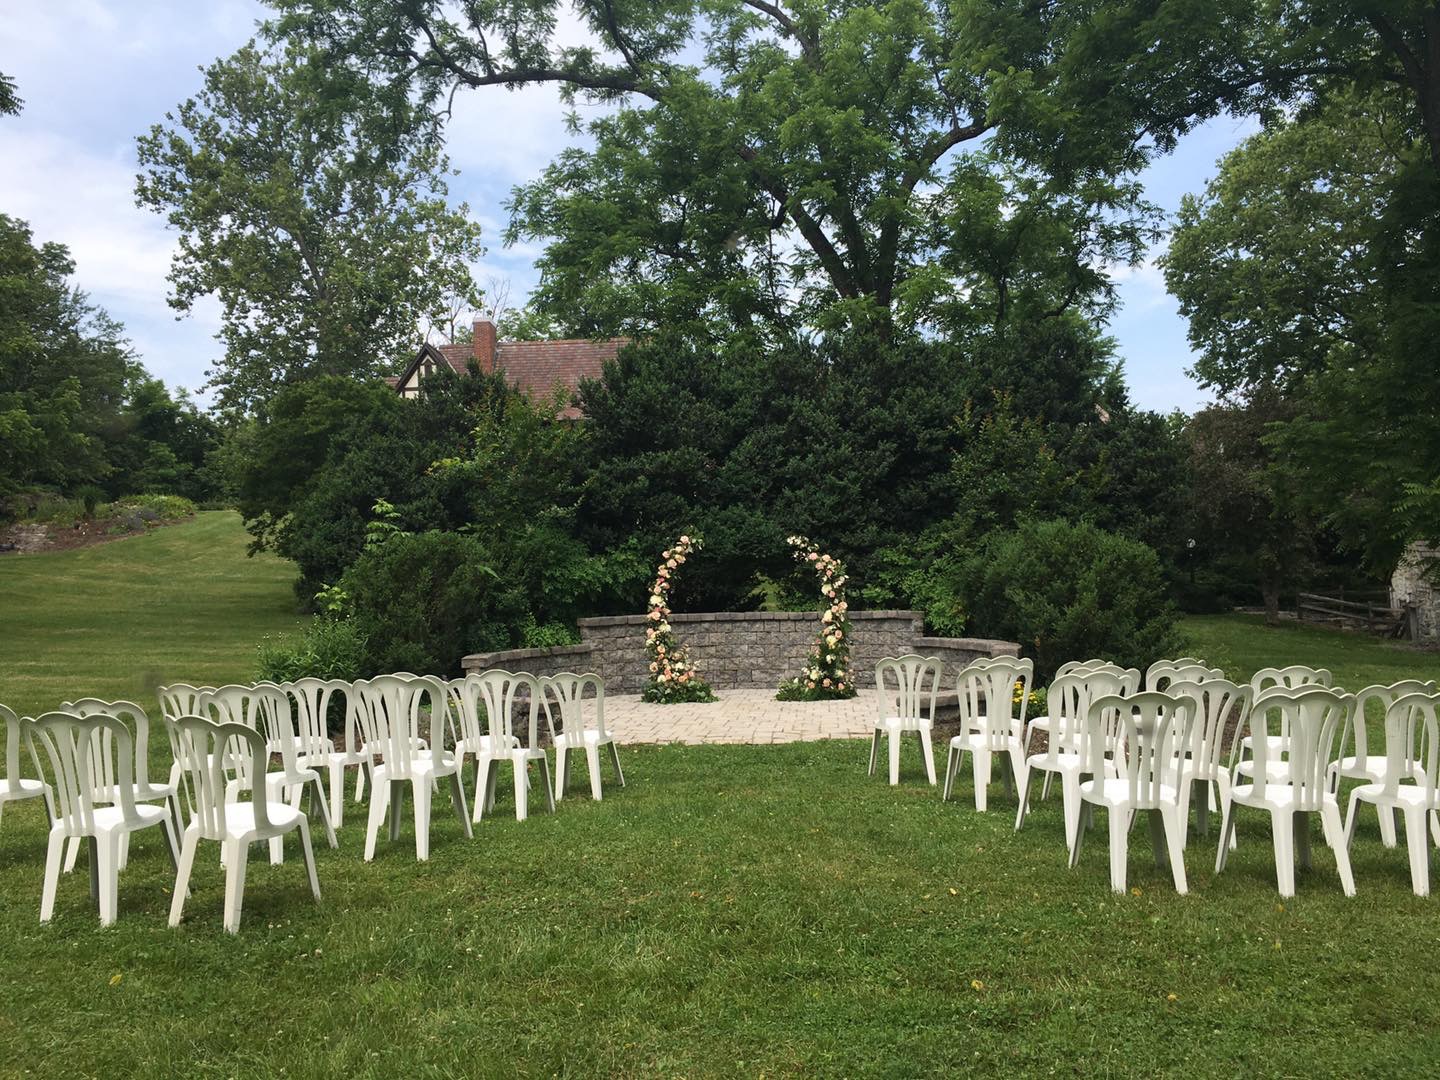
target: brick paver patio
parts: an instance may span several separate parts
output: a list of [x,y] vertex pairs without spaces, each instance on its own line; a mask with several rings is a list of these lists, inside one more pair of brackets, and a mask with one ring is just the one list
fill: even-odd
[[874,690],[862,690],[857,697],[844,701],[818,702],[777,702],[774,689],[739,689],[717,691],[717,703],[657,705],[642,702],[638,695],[606,696],[606,724],[620,743],[743,743],[764,744],[837,738],[870,738],[877,707]]

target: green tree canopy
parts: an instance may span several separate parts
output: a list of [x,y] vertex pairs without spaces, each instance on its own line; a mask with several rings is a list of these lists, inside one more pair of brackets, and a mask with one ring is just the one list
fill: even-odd
[[209,373],[222,407],[248,408],[287,383],[322,372],[367,377],[397,369],[426,319],[438,320],[449,296],[475,296],[468,265],[481,254],[478,227],[446,202],[446,159],[427,138],[412,109],[380,107],[378,92],[368,81],[328,67],[323,57],[293,45],[269,51],[252,44],[205,69],[205,88],[137,141],[142,171],[136,187],[139,203],[165,215],[181,235],[170,275],[173,307],[185,312],[202,296],[217,295],[223,308],[222,355]]

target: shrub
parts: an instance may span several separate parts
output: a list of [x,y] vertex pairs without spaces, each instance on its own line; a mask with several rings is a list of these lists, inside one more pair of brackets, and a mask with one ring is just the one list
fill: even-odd
[[574,629],[562,623],[556,622],[538,624],[533,615],[527,615],[520,626],[520,646],[524,648],[546,648],[579,644],[579,636]]
[[1037,678],[1048,680],[1062,662],[1071,659],[1101,656],[1121,664],[1143,668],[1156,659],[1182,651],[1176,628],[1178,613],[1168,598],[1160,559],[1152,548],[1088,525],[1054,520],[1023,523],[1013,530],[993,532],[959,570],[958,592],[965,598],[973,632],[1020,642],[1025,655],[1034,658]]
[[306,677],[353,680],[376,674],[365,666],[366,640],[353,622],[318,616],[308,623],[297,638],[265,638],[258,648],[258,679],[276,682],[287,682]]
[[461,534],[433,531],[395,536],[365,549],[340,582],[350,602],[351,620],[366,641],[365,660],[372,673],[405,670],[428,674],[458,673],[460,658],[469,653],[504,648],[518,638],[528,612],[522,593],[507,587],[497,574],[483,545],[475,538]]

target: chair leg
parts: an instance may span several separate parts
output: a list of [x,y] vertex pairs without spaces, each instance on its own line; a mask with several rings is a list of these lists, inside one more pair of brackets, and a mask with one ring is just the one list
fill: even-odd
[[881,733],[881,729],[877,727],[872,734],[872,742],[870,752],[868,770],[867,775],[873,776],[876,770],[878,753],[878,749]]
[[891,786],[897,786],[899,782],[899,766],[901,733],[897,730],[888,730],[887,735],[888,742],[889,780]]
[[569,776],[571,764],[567,746],[562,743],[556,747],[556,799],[563,799],[570,780]]
[[120,834],[119,839],[117,861],[117,872],[125,870],[128,865],[128,858],[131,834],[128,832]]
[[458,770],[450,775],[450,791],[452,807],[467,839],[473,838],[470,816],[465,803],[465,795],[460,774]]
[[1187,820],[1181,816],[1177,807],[1171,807],[1162,813],[1163,824],[1168,842],[1169,858],[1174,884],[1178,894],[1185,895],[1188,891],[1188,885],[1184,857],[1185,840]]
[[328,762],[330,803],[330,819],[334,828],[338,829],[343,826],[344,803],[344,762],[337,758]]
[[167,850],[172,862],[172,867],[178,871],[179,853],[179,844],[178,835],[168,817],[162,820],[162,827],[167,843]]
[[[548,811],[553,814],[556,810],[555,797],[549,766],[548,757],[542,754],[538,761],[540,772],[544,782],[547,801]],[[598,771],[591,775],[598,777]]]
[[479,823],[487,804],[487,783],[490,772],[488,765],[488,761],[477,755],[475,768],[474,799],[471,815],[471,823]]
[[1360,800],[1357,793],[1352,793],[1343,826],[1344,832],[1343,841],[1348,851],[1353,844],[1354,834]]
[[330,814],[330,808],[322,779],[318,774],[311,782],[311,812],[318,812],[325,828],[328,844],[331,849],[338,849],[338,839]]
[[[1112,806],[1107,812],[1109,835],[1110,878],[1112,891],[1121,894],[1125,893],[1127,881],[1128,839],[1128,813]],[[1067,778],[1061,778],[1063,783]]]
[[944,784],[942,790],[942,801],[948,801],[951,797],[957,772],[963,758],[964,750],[952,744],[948,749]]
[[1208,838],[1209,834],[1211,801],[1213,792],[1211,782],[1207,779],[1193,782],[1190,786],[1191,790],[1189,795],[1193,796],[1195,786],[1199,784],[1201,797],[1196,805],[1196,825],[1198,834],[1203,838]]
[[972,769],[975,791],[974,795],[975,807],[978,812],[985,812],[987,808],[987,789],[991,780],[992,770],[992,755],[990,750],[986,749],[972,750]]
[[1052,783],[1056,774],[1053,771],[1047,770],[1044,779],[1040,795],[1041,801],[1047,800],[1050,793]]
[[40,914],[41,924],[51,921],[67,837],[57,830],[52,830],[48,838]]
[[1281,898],[1294,897],[1294,843],[1293,839],[1294,813],[1288,810],[1275,810],[1271,812],[1272,824],[1272,837],[1276,867],[1277,887]]
[[1383,846],[1392,849],[1398,846],[1395,816],[1394,810],[1386,806],[1377,804],[1376,808],[1378,815],[1380,832]]
[[1300,869],[1308,872],[1312,867],[1312,854],[1310,814],[1306,812],[1296,812],[1294,819],[1293,843],[1297,854]]
[[[1356,888],[1347,845],[1342,841],[1342,828],[1338,802],[1327,802],[1322,805],[1320,812],[1326,835],[1336,859],[1337,868],[1345,895],[1352,898],[1355,894]],[[1422,849],[1425,845],[1425,834],[1422,820],[1419,831]]]
[[302,852],[313,897],[318,904],[321,899],[321,895],[308,821],[303,815],[298,822],[302,848]]
[[529,784],[528,763],[523,757],[512,757],[513,779],[516,803],[515,814],[517,821],[525,821],[528,817],[528,788]]
[[586,745],[586,752],[587,763],[590,773],[590,783],[593,800],[599,801],[603,799],[602,785],[600,771],[600,764],[599,747],[594,745]]
[[356,802],[362,801],[364,797],[364,792],[366,784],[366,776],[369,763],[361,761],[357,769],[357,773],[354,798]]
[[[1231,778],[1229,772],[1223,769],[1219,772],[1216,784],[1218,801],[1216,807],[1222,810],[1231,804]],[[1236,850],[1238,843],[1236,832],[1232,830],[1229,837],[1228,844],[1230,850]]]
[[[1073,841],[1069,848],[1069,868],[1073,869],[1077,867],[1084,840],[1091,818],[1091,813],[1083,813]],[[1086,803],[1083,810],[1089,811],[1092,804]]]
[[181,921],[184,903],[188,895],[188,885],[194,862],[199,840],[198,830],[192,829],[186,832],[183,839],[181,855],[177,870],[175,886],[169,916],[169,926],[173,928]]
[[[389,837],[391,842],[398,842],[401,830],[401,819],[403,812],[403,797],[405,781],[390,780],[387,784],[388,789],[389,819]],[[377,783],[372,776],[372,785]]]
[[[1067,847],[1073,845],[1075,835],[1078,829],[1081,809],[1080,780],[1078,773],[1066,772],[1061,776],[1063,808],[1065,825],[1065,835]],[[1110,813],[1112,821],[1119,820],[1124,828],[1127,823],[1125,814],[1117,814],[1113,809]]]
[[371,795],[368,813],[367,831],[364,858],[367,862],[373,860],[378,835],[381,825],[385,819],[388,807],[388,801],[385,796],[386,787],[374,787]]
[[1233,834],[1235,830],[1234,803],[1229,797],[1222,795],[1221,807],[1222,819],[1214,873],[1218,874],[1223,871],[1229,851],[1234,849]]
[[1017,792],[1018,806],[1014,830],[1019,831],[1022,826],[1028,810],[1028,800],[1030,780],[1032,773],[1032,769],[1027,759],[1022,765],[1018,777]]
[[97,838],[98,868],[100,891],[99,900],[101,927],[110,926],[115,922],[117,913],[118,881],[121,837],[125,834],[107,833]]
[[1147,812],[1147,821],[1153,855],[1157,869],[1164,869],[1167,861],[1167,841],[1160,810],[1152,809]]
[[931,731],[926,728],[921,728],[918,733],[922,747],[925,770],[929,784],[934,787],[937,783],[937,778],[935,769]]
[[617,744],[612,740],[608,745],[610,754],[618,781],[620,787],[624,788],[625,782],[621,766],[621,762]]
[[1418,896],[1429,896],[1429,863],[1430,839],[1428,831],[1427,814],[1423,806],[1406,807],[1405,814],[1405,831],[1408,849],[1413,892]]
[[238,933],[241,913],[249,847],[247,843],[234,842],[227,844],[228,856],[226,871],[225,896],[224,929],[230,933]]
[[78,861],[78,857],[84,838],[80,837],[70,837],[67,846],[64,863],[64,872],[68,874],[73,871]]
[[414,780],[411,786],[413,793],[416,855],[418,861],[427,861],[429,856],[431,789],[430,777],[422,777]]

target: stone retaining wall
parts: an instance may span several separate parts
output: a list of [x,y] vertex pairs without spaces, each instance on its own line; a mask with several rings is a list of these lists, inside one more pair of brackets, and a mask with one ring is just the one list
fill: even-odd
[[[819,632],[819,612],[672,613],[670,621],[680,641],[688,646],[701,674],[716,689],[776,687],[783,680],[799,672]],[[639,694],[648,675],[644,645],[645,615],[584,618],[578,624],[583,644],[556,648],[515,650],[467,656],[461,663],[466,672],[495,667],[523,670],[542,675],[567,670],[595,671],[605,678],[609,694]],[[872,687],[874,667],[881,658],[918,652],[944,659],[948,684],[963,665],[981,656],[1019,655],[1016,643],[978,639],[931,638],[923,635],[923,614],[917,611],[878,610],[851,612],[852,661],[861,688]]]

